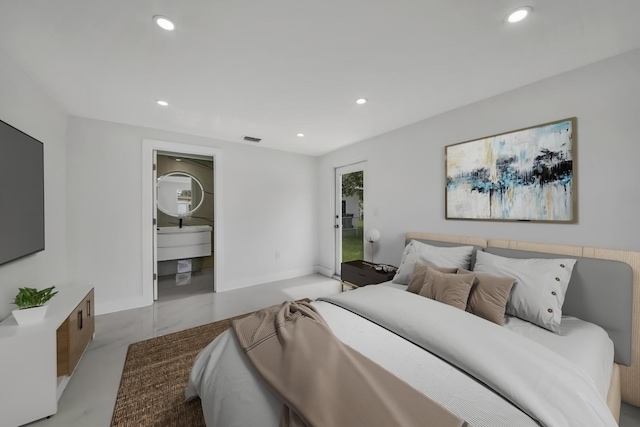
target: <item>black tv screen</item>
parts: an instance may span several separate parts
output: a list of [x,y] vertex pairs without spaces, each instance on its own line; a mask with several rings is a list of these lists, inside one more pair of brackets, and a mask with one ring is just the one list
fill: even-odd
[[0,120],[0,181],[2,185],[0,192],[0,265],[36,252],[44,250],[45,244],[44,219],[44,165],[43,144],[37,140],[4,122]]

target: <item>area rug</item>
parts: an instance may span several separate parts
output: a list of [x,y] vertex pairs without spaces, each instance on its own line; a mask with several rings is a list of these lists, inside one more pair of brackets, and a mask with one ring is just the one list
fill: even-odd
[[134,427],[151,426],[174,427],[205,427],[204,419],[199,398],[185,403],[184,393],[192,365],[198,353],[218,335],[228,329],[232,321],[252,314],[248,313],[227,319],[159,337],[131,344],[128,349],[111,423],[111,427]]

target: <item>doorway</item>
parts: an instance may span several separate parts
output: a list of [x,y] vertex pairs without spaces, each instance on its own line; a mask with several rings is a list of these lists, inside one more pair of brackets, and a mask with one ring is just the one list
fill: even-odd
[[156,151],[156,230],[157,234],[156,245],[157,299],[165,301],[193,295],[213,292],[214,216],[213,188],[214,184],[214,157]]
[[[209,277],[202,286],[207,287],[209,292],[216,292],[223,267],[219,254],[223,242],[222,211],[222,150],[216,148],[153,140],[143,140],[142,167],[142,228],[143,250],[142,256],[143,274],[143,299],[149,305],[158,298],[158,279],[167,272],[175,284],[186,283],[188,275],[180,273],[194,273],[194,271],[208,270]],[[209,235],[211,240],[208,244],[211,249],[209,255],[201,253],[207,246],[206,241],[199,244],[190,237],[185,249],[189,253],[173,252],[173,242],[161,245],[171,249],[158,251],[158,230],[161,226],[161,234],[167,233],[171,241],[187,232],[195,232],[199,234],[196,240]],[[165,199],[158,205],[157,182],[167,183],[169,197]],[[158,169],[158,154],[162,160],[175,165],[166,170]],[[211,188],[201,173],[195,173],[193,168],[209,170]],[[207,198],[212,203],[211,212],[202,209]],[[168,215],[165,211],[172,211],[175,215]],[[163,265],[163,261],[171,261]],[[196,175],[201,176],[195,180]]]
[[364,236],[365,216],[364,212],[365,194],[365,177],[366,161],[354,164],[336,168],[336,190],[335,235],[336,249],[335,270],[337,275],[341,275],[341,263],[356,260],[364,260]]

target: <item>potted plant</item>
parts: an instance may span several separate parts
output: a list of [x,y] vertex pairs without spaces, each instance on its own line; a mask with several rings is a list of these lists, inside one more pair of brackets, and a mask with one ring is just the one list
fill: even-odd
[[48,306],[44,304],[57,294],[57,291],[54,291],[55,286],[38,291],[36,288],[19,288],[19,291],[14,300],[13,304],[17,305],[18,309],[12,311],[14,317],[19,325],[27,325],[39,322],[44,318]]

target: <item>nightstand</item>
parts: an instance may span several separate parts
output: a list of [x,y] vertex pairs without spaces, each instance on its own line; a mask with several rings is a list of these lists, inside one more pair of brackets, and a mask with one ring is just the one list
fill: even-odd
[[381,271],[377,271],[375,268],[376,264],[365,262],[361,260],[354,260],[356,261],[345,262],[341,264],[341,280],[342,288],[355,289],[359,287],[376,284],[392,280],[395,274],[395,270],[387,272]]

